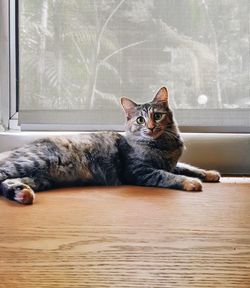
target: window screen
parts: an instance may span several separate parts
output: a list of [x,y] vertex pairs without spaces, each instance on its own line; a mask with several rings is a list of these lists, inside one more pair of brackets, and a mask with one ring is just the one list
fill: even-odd
[[221,127],[250,127],[249,113],[250,107],[250,0],[188,0],[184,1],[162,0],[76,0],[72,1],[60,0],[19,0],[19,54],[20,58],[19,117],[23,128],[33,127],[47,129],[49,124],[58,129],[75,126],[90,129],[107,128],[122,129],[124,119],[119,100],[121,96],[126,96],[139,103],[149,101],[158,88],[166,85],[169,89],[171,107],[175,110],[176,118],[181,126]]

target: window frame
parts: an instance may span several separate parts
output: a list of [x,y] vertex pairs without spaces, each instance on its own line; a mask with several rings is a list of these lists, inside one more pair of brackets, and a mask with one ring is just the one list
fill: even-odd
[[[28,110],[26,111],[22,111],[21,117],[24,124],[20,124],[23,131],[45,131],[43,130],[51,131],[55,130],[62,131],[92,131],[110,129],[118,131],[123,131],[124,129],[125,115],[124,118],[124,122],[121,122],[120,116],[122,112],[107,110],[106,121],[105,125],[97,124],[102,122],[103,114],[98,113],[100,110],[75,110],[71,111],[63,110],[36,110],[32,111]],[[179,109],[173,112],[177,117],[181,115],[182,119],[187,119],[189,123],[186,125],[179,125],[180,131],[187,133],[250,133],[250,116],[248,120],[247,117],[250,113],[247,109],[237,109],[237,111],[224,109],[220,110],[220,113],[214,109],[199,110],[195,109]],[[213,119],[217,119],[219,118],[221,122],[230,120],[232,125],[218,126],[213,126]],[[237,119],[240,113],[245,113],[244,117],[246,120],[245,126],[240,126],[241,119],[237,124]],[[62,119],[66,119],[68,120],[64,123]],[[45,118],[48,123],[43,123]],[[112,118],[108,116],[112,114]]]
[[[10,0],[8,1],[1,1],[0,6],[2,12],[5,17],[1,17],[4,25],[0,25],[1,34],[5,36],[2,42],[2,52],[0,56],[2,61],[3,67],[0,74],[0,78],[2,83],[2,113],[3,123],[6,128],[9,129],[19,130],[18,121],[18,96],[19,68],[18,45],[18,4],[19,0]],[[206,109],[202,110],[194,109],[179,109],[175,111],[175,115],[182,115],[182,123],[183,119],[187,119],[186,124],[180,123],[180,130],[184,132],[195,133],[250,133],[250,119],[248,120],[246,116],[245,126],[239,125],[228,125],[220,126],[211,124],[213,119],[218,118],[218,112],[220,112],[227,117],[234,115],[236,116],[242,113],[250,115],[250,109],[220,109],[220,111],[213,109]],[[58,123],[53,121],[46,123],[29,123],[21,124],[21,130],[30,130],[35,131],[50,130],[60,130],[83,131],[110,129],[121,131],[123,130],[123,126],[121,123],[113,125],[104,125],[92,124],[83,125],[84,122],[79,123],[79,118],[77,123]],[[50,111],[29,111],[30,114],[36,115],[40,113],[51,114]],[[76,112],[74,111],[68,111],[70,117]],[[206,121],[202,121],[202,117],[203,113],[205,116]],[[189,121],[191,115],[195,121]],[[4,73],[5,70],[9,73]],[[205,122],[209,119],[208,123]]]
[[0,30],[1,39],[0,43],[1,48],[0,59],[1,67],[0,74],[1,92],[0,96],[2,109],[2,122],[5,129],[15,128],[14,127],[17,123],[18,112],[17,97],[18,66],[18,62],[16,57],[18,53],[17,46],[17,28],[18,20],[17,22],[18,12],[17,14],[18,0],[10,0],[8,1],[1,1],[0,3],[1,23],[0,27],[1,31]]

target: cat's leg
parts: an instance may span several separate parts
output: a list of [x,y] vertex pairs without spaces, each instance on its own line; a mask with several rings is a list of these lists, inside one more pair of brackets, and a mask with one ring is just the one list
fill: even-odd
[[50,184],[47,180],[28,177],[23,177],[25,178],[18,178],[8,179],[4,180],[1,184],[1,187],[2,195],[7,198],[7,199],[16,201],[22,204],[31,204],[34,202],[35,198],[35,192],[33,191],[37,191],[44,190],[50,188]]
[[129,182],[131,183],[129,184],[134,184],[142,186],[148,186],[178,189],[180,190],[191,191],[201,191],[202,189],[202,183],[199,179],[190,177],[187,177],[182,175],[178,175],[168,172],[164,170],[160,170],[149,167],[137,167],[139,168],[134,168],[133,173],[134,183]]
[[[4,180],[1,184],[1,191],[3,196],[10,200],[13,200],[18,202],[22,204],[32,204],[35,199],[35,194],[33,190],[28,183],[32,180],[28,177],[25,182],[22,180],[25,178],[14,178],[12,179],[8,179]],[[28,182],[27,180],[29,179],[30,179]]]
[[183,175],[187,176],[194,177],[198,178],[205,182],[218,182],[220,178],[220,173],[214,170],[207,170],[201,169],[191,165],[179,162],[178,162],[174,170],[174,173],[179,175]]

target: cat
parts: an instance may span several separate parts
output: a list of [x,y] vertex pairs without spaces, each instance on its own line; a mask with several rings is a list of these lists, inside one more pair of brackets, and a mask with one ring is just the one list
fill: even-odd
[[218,182],[220,178],[219,172],[211,170],[207,171],[178,161],[183,151],[184,144],[170,108],[168,98],[168,91],[166,87],[162,87],[157,93],[151,102],[144,104],[138,104],[127,98],[121,98],[121,103],[127,119],[126,124],[125,135],[111,131],[67,136],[52,137],[40,139],[12,151],[0,161],[0,190],[3,196],[23,204],[32,204],[35,198],[35,192],[63,186],[78,185],[119,185],[123,184],[171,188],[189,191],[202,191],[202,181]]

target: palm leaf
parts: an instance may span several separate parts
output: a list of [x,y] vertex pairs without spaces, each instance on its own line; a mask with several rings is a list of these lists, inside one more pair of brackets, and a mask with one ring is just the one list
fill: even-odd
[[122,83],[122,79],[120,75],[118,70],[111,64],[107,62],[101,62],[100,65],[101,66],[112,72],[119,80],[120,84]]
[[108,93],[100,91],[97,89],[93,90],[95,91],[95,93],[99,95],[102,99],[110,101],[118,106],[120,106],[120,102],[119,101],[115,95],[111,93]]

